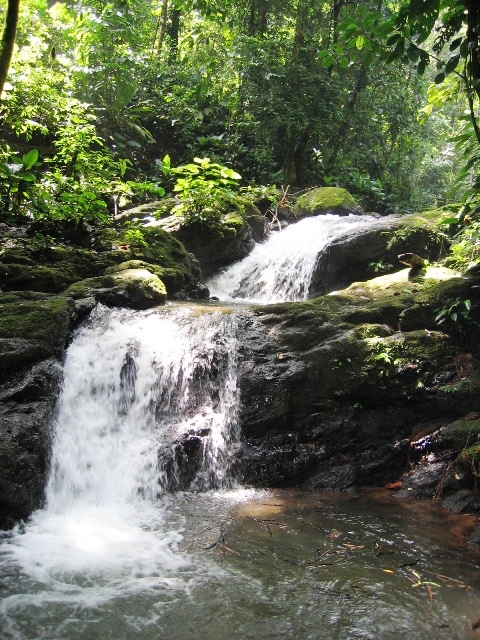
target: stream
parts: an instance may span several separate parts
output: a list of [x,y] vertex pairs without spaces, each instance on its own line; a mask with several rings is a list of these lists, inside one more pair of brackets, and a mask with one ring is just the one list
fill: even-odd
[[[386,490],[363,490],[353,494],[292,490],[262,490],[242,486],[232,471],[235,451],[241,436],[238,420],[239,395],[237,369],[239,355],[237,307],[221,305],[174,304],[142,312],[99,306],[77,330],[66,354],[63,386],[53,427],[51,468],[44,506],[12,531],[0,532],[0,637],[5,640],[120,640],[162,638],[173,640],[281,639],[397,638],[402,632],[415,639],[479,637],[471,626],[480,616],[480,555],[464,542],[475,521],[474,517],[448,513],[431,502],[398,501]],[[224,284],[213,290],[222,299],[245,300],[304,299],[308,291],[308,271],[277,261],[277,266],[249,257],[220,276],[246,283],[267,270],[276,282],[290,283],[296,270],[306,274],[298,288],[280,294],[269,284],[266,291],[230,287],[232,295],[222,294]],[[186,479],[178,442],[191,435],[197,444],[198,468]],[[259,246],[264,254],[282,239],[291,247],[294,224]],[[315,234],[303,220],[295,230],[294,253]],[[356,222],[344,217],[327,232],[325,241]],[[309,259],[312,269],[319,251],[319,239]]]

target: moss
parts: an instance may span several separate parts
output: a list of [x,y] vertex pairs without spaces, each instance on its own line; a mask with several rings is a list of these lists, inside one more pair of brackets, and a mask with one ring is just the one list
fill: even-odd
[[107,305],[132,307],[138,309],[143,309],[164,303],[166,298],[166,289],[164,284],[158,276],[143,268],[128,268],[119,272],[94,278],[89,278],[74,284],[65,292],[65,296],[77,300],[92,298]]
[[477,443],[463,450],[460,457],[465,460],[468,460],[473,463],[477,466],[480,462],[480,443]]
[[324,187],[310,190],[298,198],[295,205],[295,213],[303,215],[315,215],[329,213],[347,214],[355,211],[359,208],[357,203],[351,194],[346,189],[335,187]]
[[167,293],[165,285],[159,277],[145,269],[128,269],[118,273],[115,277],[116,285],[124,286],[133,307],[136,308],[147,308],[154,305],[162,304],[165,302]]
[[225,215],[223,219],[223,225],[228,228],[228,227],[232,228],[236,230],[244,227],[246,222],[246,216],[244,211],[233,211]]
[[98,277],[115,270],[116,265],[132,260],[140,261],[134,268],[139,266],[153,273],[165,282],[170,296],[182,289],[193,287],[200,280],[200,269],[197,261],[185,248],[180,241],[159,227],[144,228],[139,232],[145,240],[145,246],[132,246],[126,249],[111,250],[116,245],[121,245],[121,233],[113,229],[104,229],[96,233],[94,240],[97,250],[106,249],[101,254],[86,249],[70,248],[57,246],[45,248],[41,250],[27,249],[9,249],[2,252],[0,266],[0,285],[6,290],[33,290],[54,293],[62,292],[75,283],[90,278]]
[[60,336],[66,333],[69,323],[69,314],[70,304],[68,300],[61,296],[46,296],[8,293],[0,295],[0,339],[18,339],[31,340],[43,343],[56,350]]
[[113,266],[109,268],[105,271],[105,275],[110,275],[119,274],[125,271],[135,269],[144,269],[155,275],[161,279],[165,270],[165,269],[158,265],[146,262],[141,260],[136,260],[132,259]]
[[480,417],[476,414],[470,414],[444,427],[441,431],[442,437],[451,448],[456,451],[466,450],[473,446],[480,447],[478,441],[480,437]]
[[28,266],[20,264],[11,264],[7,265],[0,265],[0,282],[2,286],[11,290],[29,290],[33,291],[57,293],[66,289],[78,276],[74,268],[69,265],[61,269],[43,266]]

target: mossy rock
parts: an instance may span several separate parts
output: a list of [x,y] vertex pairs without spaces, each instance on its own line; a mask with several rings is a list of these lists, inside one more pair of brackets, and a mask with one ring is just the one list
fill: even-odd
[[116,273],[88,279],[75,283],[65,292],[65,296],[75,300],[90,300],[94,303],[100,302],[109,306],[122,306],[137,309],[144,309],[163,304],[166,299],[166,289],[164,284],[157,275],[143,268],[127,268]]
[[295,204],[294,211],[297,218],[327,214],[348,215],[352,213],[362,213],[361,208],[350,193],[345,189],[337,187],[324,187],[310,190],[298,198]]
[[53,267],[39,266],[34,266],[22,264],[12,264],[4,265],[0,264],[0,282],[4,287],[14,291],[25,290],[43,292],[58,293],[65,290],[71,283],[78,279],[78,275],[73,268],[68,268],[58,269]]
[[38,341],[53,347],[57,344],[58,338],[68,326],[69,318],[69,301],[60,296],[35,295],[25,294],[6,293],[0,295],[0,338],[20,338]]
[[452,423],[440,430],[441,437],[445,444],[457,452],[465,450],[473,446],[479,447],[480,431],[480,415],[477,413],[471,413]]
[[173,295],[180,291],[197,290],[201,275],[198,261],[185,248],[180,241],[159,227],[145,228],[138,232],[138,243],[127,241],[128,229],[121,231],[107,228],[97,232],[94,241],[96,247],[101,253],[84,249],[57,246],[47,247],[40,250],[15,248],[2,251],[0,266],[0,286],[7,291],[28,290],[59,294],[75,283],[90,278],[100,277],[111,268],[130,259],[141,261],[144,269],[147,264],[153,265],[147,269],[162,279],[167,287],[169,295]]
[[71,301],[61,296],[48,296],[44,294],[25,292],[0,294],[0,378],[3,379],[13,372],[21,370],[25,367],[39,361],[54,356],[61,359],[68,334],[70,323]]
[[112,262],[109,258],[84,249],[69,249],[62,247],[52,247],[41,251],[35,250],[21,250],[11,249],[2,253],[0,265],[0,284],[6,291],[36,291],[48,293],[60,293],[73,283],[84,278],[99,275]]

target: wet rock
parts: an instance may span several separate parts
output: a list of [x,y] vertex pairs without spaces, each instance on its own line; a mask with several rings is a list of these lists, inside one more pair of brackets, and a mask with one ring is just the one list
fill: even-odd
[[[470,410],[480,410],[477,366],[459,367],[456,334],[449,335],[435,330],[435,309],[457,297],[475,298],[472,288],[478,281],[469,282],[451,273],[438,273],[427,270],[426,280],[407,286],[405,272],[354,285],[333,296],[326,296],[304,303],[288,303],[256,307],[241,327],[241,424],[244,437],[240,465],[247,482],[267,486],[289,484],[320,488],[348,489],[360,485],[381,485],[402,480],[399,496],[435,497],[440,486],[443,500],[463,489],[473,498],[463,503],[474,505],[475,487],[470,466],[477,450],[463,449],[463,463],[451,468],[453,440],[475,447],[477,442],[476,413],[470,413],[467,419],[455,420]],[[424,460],[432,451],[414,451],[412,443],[420,424],[433,424],[432,430],[443,434],[442,444],[436,447],[434,459]],[[406,324],[411,330],[397,331]]]
[[[426,218],[416,214],[409,216],[389,216],[377,219],[349,230],[333,240],[325,251],[320,254],[310,287],[309,297],[315,297],[349,285],[353,282],[371,279],[376,270],[397,271],[404,268],[396,256],[401,252],[412,251],[421,255],[423,259],[437,261],[445,249],[444,240],[435,230],[435,225]],[[422,275],[416,272],[409,274],[413,277]]]
[[223,217],[221,225],[213,227],[194,223],[187,226],[179,226],[172,230],[172,234],[196,257],[200,264],[203,278],[207,278],[224,267],[245,257],[255,247],[255,242],[264,238],[266,233],[267,221],[253,205],[245,204],[242,208]]
[[[194,292],[191,298],[197,298],[202,295],[200,282],[201,276],[199,263],[175,237],[160,228],[146,228],[131,238],[127,235],[129,230],[103,229],[92,236],[92,242],[97,248],[93,251],[73,247],[51,246],[40,249],[28,245],[22,248],[14,247],[2,251],[0,258],[0,287],[5,291],[35,291],[47,293],[59,293],[64,291],[70,286],[82,280],[99,277],[128,268],[144,268],[153,273],[165,283],[168,295],[172,297],[181,292],[188,298],[190,292]],[[123,266],[127,263],[132,263],[127,267]]]

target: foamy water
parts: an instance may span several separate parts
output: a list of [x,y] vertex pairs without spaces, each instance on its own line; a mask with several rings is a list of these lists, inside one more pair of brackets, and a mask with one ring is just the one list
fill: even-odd
[[63,390],[59,399],[45,509],[35,512],[28,522],[17,527],[1,547],[1,571],[6,574],[21,572],[35,595],[17,594],[3,600],[0,611],[6,617],[23,602],[77,602],[81,606],[96,606],[100,602],[152,589],[168,593],[169,599],[177,589],[185,590],[198,569],[177,547],[182,540],[180,519],[176,528],[164,523],[169,501],[165,494],[177,485],[175,449],[185,433],[196,433],[201,443],[200,465],[191,482],[191,489],[202,490],[232,486],[228,449],[237,438],[236,330],[234,316],[206,312],[195,317],[189,308],[139,313],[98,307],[85,327],[79,330],[67,352]]
[[364,226],[375,219],[367,216],[340,216],[330,214],[304,219],[287,227],[281,231],[274,231],[264,243],[256,245],[253,251],[241,261],[234,264],[210,279],[206,283],[212,296],[224,301],[241,301],[253,303],[262,303],[290,301],[299,301],[308,299],[310,286],[317,262],[320,254],[334,239],[359,225]]

